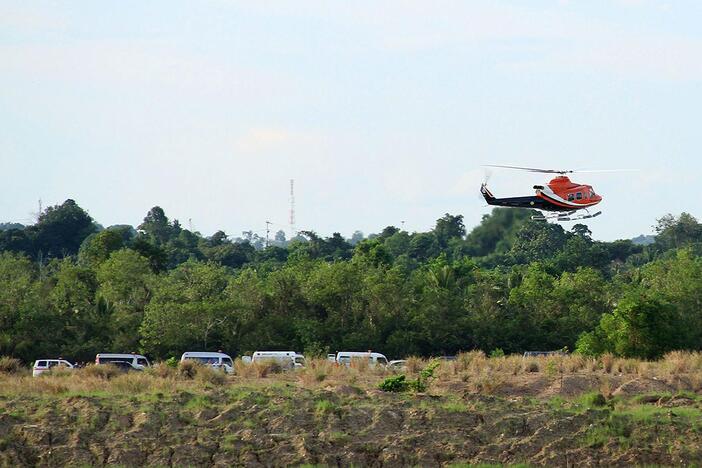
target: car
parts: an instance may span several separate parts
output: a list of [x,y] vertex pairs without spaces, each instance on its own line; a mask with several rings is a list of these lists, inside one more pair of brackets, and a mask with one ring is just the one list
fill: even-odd
[[181,362],[188,361],[195,361],[201,364],[209,366],[214,369],[221,370],[228,374],[233,374],[234,372],[233,360],[229,355],[221,352],[209,352],[185,351],[181,357]]
[[406,360],[393,360],[389,362],[387,366],[388,370],[393,371],[403,371],[407,370]]
[[133,371],[142,372],[144,368],[127,361],[109,361],[100,365],[108,365],[116,367],[119,370],[123,372],[129,372]]
[[54,370],[73,370],[75,367],[75,365],[66,360],[60,358],[55,359],[40,359],[35,361],[33,367],[33,371],[32,375],[35,377]]
[[99,365],[102,364],[108,364],[114,362],[127,362],[131,363],[133,367],[142,370],[150,366],[148,359],[143,355],[131,353],[100,353],[96,355],[95,364]]
[[559,356],[563,356],[567,355],[567,353],[561,350],[557,350],[559,351],[528,351],[524,352],[523,357],[538,357]]
[[453,355],[443,355],[445,356],[440,356],[435,359],[437,359],[443,361],[455,361],[457,360],[457,356]]
[[257,351],[253,353],[251,361],[252,362],[274,361],[279,363],[284,368],[301,368],[305,366],[305,359],[303,355],[294,351]]
[[340,365],[350,366],[353,361],[362,360],[367,360],[370,366],[373,367],[377,365],[384,366],[388,365],[388,360],[383,354],[375,352],[363,352],[341,351],[336,354],[336,362]]

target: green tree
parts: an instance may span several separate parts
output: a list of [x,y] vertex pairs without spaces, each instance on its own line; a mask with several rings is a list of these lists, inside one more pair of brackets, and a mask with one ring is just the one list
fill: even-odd
[[104,230],[96,234],[92,234],[84,240],[80,248],[78,256],[79,262],[83,264],[96,266],[108,259],[111,253],[125,246],[124,238],[121,232],[114,230]]
[[585,354],[604,352],[611,352],[618,356],[648,359],[654,359],[661,356],[666,352],[678,348],[685,325],[681,320],[674,305],[658,297],[637,291],[632,291],[622,299],[612,313],[608,313],[603,315],[597,328],[592,332],[583,334],[578,341],[577,350]]
[[173,228],[163,209],[158,206],[154,206],[147,214],[142,223],[138,226],[138,230],[144,233],[153,241],[158,245],[165,244],[170,238],[173,232]]
[[444,249],[448,246],[450,240],[456,238],[462,238],[466,232],[462,215],[453,216],[448,213],[446,213],[443,217],[438,219],[434,228],[434,232],[438,243],[441,248]]
[[112,344],[115,349],[128,350],[136,350],[139,345],[139,328],[142,322],[145,308],[149,301],[150,295],[149,283],[154,280],[148,259],[133,250],[126,248],[113,253],[110,258],[99,266],[96,276],[99,285],[97,294],[104,301],[104,305],[110,312],[109,322]]
[[92,218],[71,199],[67,199],[63,204],[49,207],[40,215],[37,223],[26,230],[34,240],[34,252],[40,252],[46,257],[63,257],[77,254],[80,246],[84,239],[97,230]]
[[154,356],[161,357],[178,354],[187,349],[210,349],[227,348],[231,343],[226,340],[229,335],[228,330],[237,314],[225,291],[231,278],[224,267],[211,263],[188,261],[165,275],[153,288],[153,297],[146,307],[144,319],[140,330],[142,337],[141,343],[144,350]]

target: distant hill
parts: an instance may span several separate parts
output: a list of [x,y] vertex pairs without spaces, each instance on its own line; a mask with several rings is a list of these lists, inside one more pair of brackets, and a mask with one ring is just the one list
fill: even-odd
[[631,238],[632,243],[636,245],[649,245],[655,242],[656,237],[652,235],[641,235],[632,239]]
[[7,222],[3,223],[0,223],[0,231],[2,231],[14,229],[18,229],[20,230],[25,228],[24,224],[18,223]]

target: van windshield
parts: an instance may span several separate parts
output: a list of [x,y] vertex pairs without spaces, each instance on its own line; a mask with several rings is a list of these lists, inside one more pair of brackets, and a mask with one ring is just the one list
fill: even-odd
[[231,359],[229,358],[222,358],[222,363],[225,365],[232,367],[233,365],[233,363]]

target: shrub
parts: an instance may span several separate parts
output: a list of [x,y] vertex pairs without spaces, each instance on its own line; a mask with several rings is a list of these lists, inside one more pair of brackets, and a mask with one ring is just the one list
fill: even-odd
[[408,383],[406,379],[405,375],[398,375],[396,376],[388,377],[382,382],[378,385],[378,389],[388,392],[405,392],[408,388]]
[[165,362],[166,365],[172,368],[177,368],[180,361],[178,358],[171,356],[173,357],[169,357]]
[[19,373],[22,369],[21,363],[18,359],[10,357],[0,357],[0,373],[5,374],[14,374]]
[[351,360],[350,367],[355,369],[359,371],[360,372],[366,372],[369,368],[369,363],[368,359],[364,358],[352,358]]
[[471,380],[471,386],[476,392],[489,395],[493,394],[503,386],[505,382],[504,376],[494,374],[488,371],[484,371],[475,376],[473,380]]
[[384,391],[393,392],[401,392],[411,390],[418,392],[424,392],[427,388],[430,380],[434,378],[434,372],[441,363],[438,361],[433,361],[422,370],[420,371],[417,379],[408,381],[403,374],[387,378],[379,384],[379,388]]
[[606,353],[601,356],[600,360],[603,368],[606,373],[611,373],[614,363],[615,358],[613,354],[609,353]]
[[176,376],[176,368],[171,366],[167,361],[164,363],[159,363],[147,369],[145,372],[151,375],[161,378],[168,378]]
[[505,356],[505,355],[504,351],[500,348],[495,348],[497,349],[492,350],[490,354],[490,358],[500,358]]
[[111,383],[111,389],[120,393],[131,395],[134,394],[142,393],[146,390],[151,388],[154,382],[154,380],[148,375],[146,375],[142,372],[128,372],[114,378]]
[[534,373],[539,372],[539,366],[537,362],[535,361],[531,361],[525,366],[525,370],[530,373]]
[[475,370],[479,370],[483,368],[486,360],[485,354],[481,351],[472,351],[465,353],[459,353],[456,357],[455,365],[458,372],[467,370],[471,367]]
[[226,383],[227,379],[226,374],[222,371],[214,369],[208,366],[201,366],[197,369],[196,378],[197,381],[209,384],[218,385],[222,385]]
[[101,378],[107,380],[117,376],[121,374],[121,371],[115,366],[107,364],[103,364],[99,365],[89,365],[82,370],[82,373],[88,376]]
[[255,367],[253,363],[247,363],[237,358],[234,362],[234,366],[235,374],[241,377],[248,378],[254,378],[257,374]]
[[267,360],[260,362],[255,362],[251,364],[258,378],[264,378],[271,374],[279,373],[283,371],[282,366],[277,361],[271,360]]
[[411,374],[415,374],[419,372],[422,368],[425,362],[420,358],[415,356],[411,356],[406,359],[406,366],[407,372]]
[[184,378],[188,379],[192,379],[196,376],[198,372],[198,368],[202,366],[198,362],[190,360],[182,361],[178,364],[178,375]]
[[436,360],[432,362],[421,371],[420,371],[417,381],[410,382],[410,386],[415,390],[419,392],[424,392],[427,388],[430,380],[434,378],[434,372],[440,364],[440,361]]

